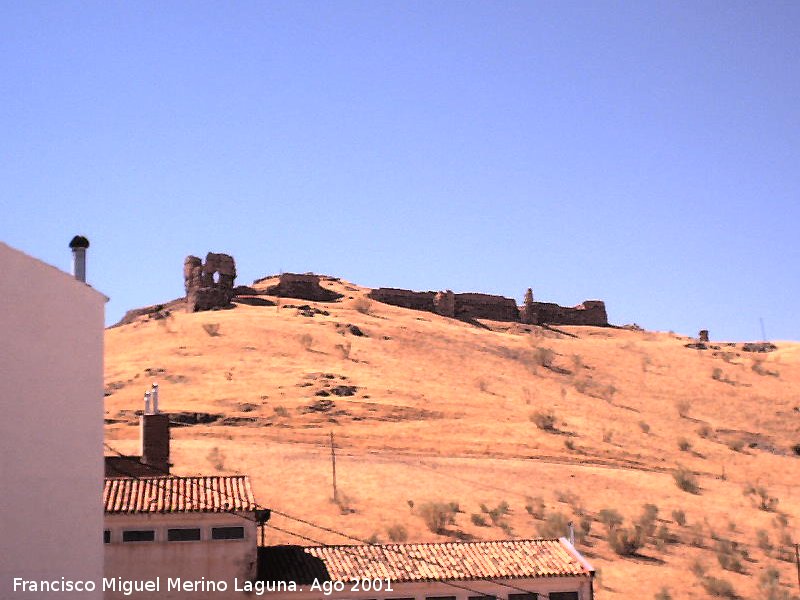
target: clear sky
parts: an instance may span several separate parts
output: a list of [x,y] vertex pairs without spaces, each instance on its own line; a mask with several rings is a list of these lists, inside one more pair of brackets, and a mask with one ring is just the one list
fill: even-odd
[[69,239],[78,232],[90,238],[89,282],[109,296],[108,323],[118,320],[125,310],[182,296],[182,266],[185,255],[227,252],[236,258],[240,284],[279,271],[330,273],[363,285],[496,293],[520,299],[530,285],[537,299],[572,305],[587,299],[605,299],[611,321],[691,334],[708,327],[713,339],[760,339],[760,317],[770,339],[800,339],[797,315],[800,207],[800,2],[761,2],[380,2],[360,2],[0,2],[0,240],[68,271],[70,267]]

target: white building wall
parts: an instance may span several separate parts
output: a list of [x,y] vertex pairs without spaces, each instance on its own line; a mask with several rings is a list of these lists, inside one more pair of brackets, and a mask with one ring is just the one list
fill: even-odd
[[[66,273],[0,243],[0,397],[2,401],[0,436],[0,598],[8,599],[37,597],[13,592],[13,578],[41,580],[101,580],[103,569],[102,527],[103,437],[103,368],[104,296]],[[46,598],[75,598],[76,594],[46,593]],[[103,597],[98,592],[80,594],[87,599]]]
[[[111,543],[105,545],[105,577],[127,580],[159,581],[159,591],[150,596],[166,599],[179,598],[210,598],[222,600],[232,597],[242,598],[242,592],[235,593],[236,580],[240,586],[254,579],[256,572],[258,530],[252,513],[247,513],[249,520],[227,513],[157,513],[153,514],[106,515],[105,528],[111,531]],[[228,587],[225,593],[215,590],[206,594],[195,592],[191,593],[167,589],[171,578],[186,580],[224,581]],[[201,527],[201,541],[167,541],[167,529],[172,528],[188,528]],[[226,526],[244,527],[244,540],[211,540],[211,527]],[[127,529],[155,529],[156,537],[154,542],[122,542],[122,532]],[[105,599],[131,598],[119,589],[106,591]]]

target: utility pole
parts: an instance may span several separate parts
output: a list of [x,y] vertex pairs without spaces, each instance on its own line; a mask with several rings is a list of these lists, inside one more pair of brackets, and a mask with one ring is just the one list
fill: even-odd
[[798,586],[800,589],[800,544],[796,543],[795,544],[796,564],[797,566]]
[[335,453],[334,434],[331,430],[330,435],[331,456],[332,466],[332,477],[333,493],[333,497],[334,503],[338,501],[337,487],[336,476],[336,458]]

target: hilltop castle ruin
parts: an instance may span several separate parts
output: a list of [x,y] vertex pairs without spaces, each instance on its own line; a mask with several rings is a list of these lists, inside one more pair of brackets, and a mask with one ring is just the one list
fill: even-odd
[[[431,312],[447,317],[465,320],[482,319],[530,324],[609,326],[604,301],[589,299],[574,307],[564,307],[557,304],[534,301],[532,289],[527,289],[522,306],[518,306],[515,300],[497,295],[477,293],[455,293],[451,290],[422,292],[392,288],[378,288],[370,291],[368,296],[379,302],[410,309]],[[253,288],[234,288],[236,273],[235,262],[232,256],[225,254],[208,253],[205,262],[195,256],[188,256],[183,264],[187,311],[194,312],[228,307],[239,292],[253,293]],[[282,273],[275,284],[260,294],[322,302],[334,302],[342,296],[322,287],[319,275]],[[256,280],[255,284],[265,280]]]

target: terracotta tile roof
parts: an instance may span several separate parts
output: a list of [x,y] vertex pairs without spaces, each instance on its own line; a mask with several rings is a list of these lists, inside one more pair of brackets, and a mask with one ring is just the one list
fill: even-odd
[[354,577],[387,578],[400,582],[554,577],[559,576],[589,576],[594,568],[564,539],[521,540],[438,543],[302,547],[298,546],[276,546],[260,548],[259,562],[269,568],[264,579],[309,582],[316,578],[320,580],[347,581]]
[[208,512],[253,511],[256,506],[247,476],[232,476],[180,477],[175,476],[134,478],[106,478],[103,495],[105,514],[113,514],[187,512]]

